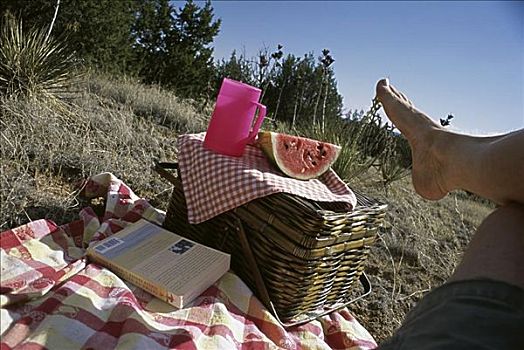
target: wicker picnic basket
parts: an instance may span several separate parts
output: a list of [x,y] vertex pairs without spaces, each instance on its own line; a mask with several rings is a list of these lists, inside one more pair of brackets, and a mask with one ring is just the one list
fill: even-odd
[[226,252],[232,255],[231,267],[255,293],[284,326],[295,326],[345,306],[354,300],[348,300],[348,289],[359,279],[365,290],[358,299],[369,293],[371,288],[363,270],[370,246],[374,243],[378,228],[383,222],[386,206],[357,193],[357,205],[352,212],[347,212],[342,204],[313,201],[285,193],[279,193],[260,198],[199,224],[188,224],[187,209],[180,177],[176,175],[177,163],[160,163],[155,166],[155,170],[174,185],[165,220],[164,227],[185,237]]

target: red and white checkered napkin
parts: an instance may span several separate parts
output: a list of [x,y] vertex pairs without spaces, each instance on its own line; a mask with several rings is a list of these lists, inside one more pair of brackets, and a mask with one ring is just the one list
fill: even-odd
[[188,210],[188,221],[193,224],[202,222],[261,197],[276,193],[285,192],[319,202],[340,202],[348,204],[348,211],[356,205],[356,196],[331,168],[319,178],[305,181],[287,177],[271,164],[261,149],[254,145],[247,145],[243,157],[231,157],[218,154],[204,148],[203,141],[206,133],[180,135],[178,139],[178,146],[179,154],[178,159],[184,193]]

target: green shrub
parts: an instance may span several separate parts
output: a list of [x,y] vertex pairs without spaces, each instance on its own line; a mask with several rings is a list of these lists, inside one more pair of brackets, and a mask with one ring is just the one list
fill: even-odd
[[48,38],[44,29],[32,29],[26,32],[23,28],[22,23],[9,16],[5,16],[0,32],[0,95],[14,97],[22,96],[27,97],[55,96],[59,93],[65,91],[70,84],[76,64],[73,54],[69,51],[63,40]]

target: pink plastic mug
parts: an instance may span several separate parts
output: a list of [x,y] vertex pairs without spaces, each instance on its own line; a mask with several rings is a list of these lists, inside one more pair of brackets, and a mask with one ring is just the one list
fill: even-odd
[[[266,107],[258,102],[262,90],[244,83],[229,79],[224,78],[217,99],[213,113],[210,121],[208,127],[204,141],[204,147],[221,154],[240,157],[243,154],[246,144],[254,140],[258,132],[266,113]],[[257,108],[259,108],[258,119],[253,123]]]

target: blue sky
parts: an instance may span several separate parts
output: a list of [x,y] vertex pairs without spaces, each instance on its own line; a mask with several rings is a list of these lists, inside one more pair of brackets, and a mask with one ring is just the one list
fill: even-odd
[[215,59],[229,57],[233,49],[244,50],[248,56],[255,56],[258,50],[265,46],[273,48],[281,42],[285,52],[300,55],[312,51],[318,56],[323,48],[329,48],[335,60],[334,67],[340,93],[343,95],[345,108],[367,109],[374,94],[374,84],[380,78],[386,76],[413,100],[416,106],[435,118],[445,117],[449,112],[454,114],[453,126],[455,130],[480,134],[500,133],[524,127],[524,2],[400,2],[288,1],[213,1],[213,6],[217,17],[222,19],[221,31],[214,41]]

